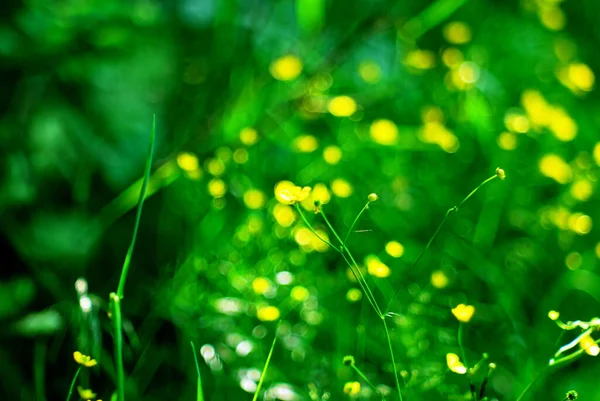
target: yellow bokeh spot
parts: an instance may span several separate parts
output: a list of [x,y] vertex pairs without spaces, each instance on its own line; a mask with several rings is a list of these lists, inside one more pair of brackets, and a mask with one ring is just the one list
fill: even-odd
[[418,49],[409,52],[406,56],[404,62],[406,65],[416,69],[423,70],[430,69],[435,66],[435,55],[432,51]]
[[467,372],[467,368],[464,365],[460,360],[459,356],[453,353],[448,353],[446,356],[447,365],[450,370],[455,373],[460,374],[464,374]]
[[334,165],[338,164],[342,157],[342,152],[340,148],[336,146],[332,145],[330,145],[325,148],[323,152],[323,157],[325,161],[329,164]]
[[555,154],[548,154],[543,156],[539,163],[539,168],[542,174],[557,181],[558,183],[563,184],[569,182],[572,178],[572,171],[570,166],[559,156]]
[[562,30],[564,28],[566,20],[565,16],[562,10],[557,6],[550,4],[551,5],[546,5],[540,8],[538,15],[541,22],[545,27],[551,30],[556,31]]
[[372,61],[362,61],[359,65],[359,74],[364,81],[371,84],[375,84],[380,81],[381,77],[381,70],[380,66],[376,63]]
[[453,47],[445,49],[442,53],[442,60],[445,65],[450,68],[457,68],[464,61],[464,57],[461,51],[456,48]]
[[465,323],[470,321],[473,316],[475,312],[475,307],[471,305],[460,304],[451,310],[453,315],[461,322]]
[[303,67],[301,60],[297,56],[293,55],[286,55],[279,58],[272,62],[269,69],[272,76],[276,79],[282,81],[289,81],[293,80],[299,76],[302,71]]
[[565,261],[566,266],[571,270],[576,270],[581,266],[582,262],[582,257],[580,253],[576,252],[571,252],[566,256]]
[[240,139],[242,143],[249,146],[255,144],[258,140],[258,134],[256,130],[254,128],[246,127],[240,131]]
[[199,161],[197,157],[193,154],[189,152],[182,152],[177,155],[177,163],[180,168],[186,171],[194,171],[198,170],[199,165]]
[[304,135],[298,137],[294,139],[293,144],[294,149],[299,152],[308,153],[315,151],[318,147],[318,141],[314,136],[310,135]]
[[284,227],[288,227],[292,225],[295,220],[295,215],[293,210],[291,206],[279,203],[274,206],[273,211],[273,215],[278,224]]
[[516,135],[510,132],[503,132],[498,136],[497,141],[499,147],[505,150],[513,150],[516,148],[517,144],[517,139]]
[[581,201],[585,201],[589,199],[593,192],[593,188],[592,184],[589,180],[585,179],[579,179],[572,184],[570,190],[571,195],[576,199]]
[[579,346],[588,354],[592,356],[597,356],[600,352],[600,347],[591,336],[590,334],[585,334],[580,338],[579,342]]
[[600,142],[598,142],[595,146],[593,150],[593,156],[596,163],[596,164],[600,166]]
[[421,111],[421,118],[424,123],[430,123],[432,122],[443,123],[444,119],[444,115],[442,110],[436,106],[426,106]]
[[225,171],[225,164],[219,159],[212,159],[207,162],[207,169],[210,174],[214,176],[218,176],[222,175]]
[[549,127],[555,137],[562,141],[570,141],[574,139],[577,134],[578,128],[575,122],[562,108],[558,107],[551,107],[550,111],[549,120]]
[[223,180],[219,179],[216,178],[209,181],[208,186],[208,190],[211,196],[215,198],[220,198],[224,196],[227,190],[227,186]]
[[350,302],[356,302],[362,299],[362,293],[359,289],[355,288],[350,288],[352,289],[349,289],[346,295],[346,299]]
[[396,241],[389,241],[385,246],[385,251],[391,256],[395,258],[397,258],[401,257],[404,253],[404,249],[403,245]]
[[471,39],[471,31],[468,25],[462,22],[453,22],[446,25],[443,30],[443,34],[445,38],[449,43],[456,44],[463,44],[468,43]]
[[259,209],[264,206],[266,202],[266,198],[265,194],[261,191],[256,189],[249,189],[244,193],[243,198],[244,202],[248,208],[253,209]]
[[573,231],[581,235],[584,235],[590,232],[592,228],[592,220],[590,216],[579,213],[574,213],[568,217],[568,228]]
[[586,64],[580,63],[575,63],[567,66],[567,75],[568,79],[573,86],[578,89],[582,91],[591,91],[593,87],[595,82],[595,78],[594,74],[590,68]]
[[309,293],[308,289],[302,286],[296,286],[294,287],[293,287],[290,293],[291,298],[298,302],[303,302],[307,300],[310,294]]
[[521,103],[526,112],[531,124],[537,127],[548,126],[550,113],[550,106],[540,92],[533,90],[527,90],[522,93],[521,99]]
[[432,273],[431,278],[431,282],[433,286],[439,289],[443,289],[447,286],[449,282],[448,278],[444,272],[440,270],[437,270]]
[[248,152],[246,149],[240,148],[241,149],[236,149],[233,154],[233,159],[235,163],[239,164],[243,164],[247,162],[249,157]]
[[252,283],[252,287],[255,293],[261,295],[268,291],[270,289],[271,285],[270,281],[267,279],[263,277],[258,277],[254,279]]
[[457,137],[441,123],[436,121],[426,122],[419,132],[419,139],[424,142],[436,144],[449,153],[453,153],[457,151],[460,145]]
[[347,117],[352,115],[356,111],[357,105],[354,99],[348,96],[338,96],[331,99],[328,104],[328,111],[333,115],[337,117]]
[[333,193],[337,196],[343,198],[349,197],[352,193],[353,191],[352,187],[346,180],[339,178],[336,179],[331,182],[331,188]]
[[274,306],[262,306],[264,307],[259,307],[257,311],[257,316],[259,320],[264,321],[273,321],[277,320],[280,316],[280,312],[278,308]]
[[370,127],[370,135],[373,141],[382,145],[392,145],[396,143],[398,138],[398,129],[395,123],[387,119],[380,119],[373,121]]
[[314,201],[318,201],[322,204],[328,204],[331,199],[331,195],[328,189],[325,185],[321,183],[317,183],[312,190],[310,198],[311,207],[314,206]]
[[360,383],[356,381],[352,382],[346,382],[344,386],[344,393],[350,395],[357,395],[360,391],[360,387],[361,389]]
[[387,277],[391,275],[391,270],[389,267],[379,260],[379,258],[374,255],[370,255],[365,258],[365,264],[367,268],[368,273],[376,277],[383,278]]
[[595,253],[598,259],[599,258],[600,260],[600,242],[598,242],[595,247]]
[[507,129],[513,132],[520,133],[525,133],[529,131],[530,125],[529,121],[526,116],[518,113],[510,112],[505,115],[504,122]]

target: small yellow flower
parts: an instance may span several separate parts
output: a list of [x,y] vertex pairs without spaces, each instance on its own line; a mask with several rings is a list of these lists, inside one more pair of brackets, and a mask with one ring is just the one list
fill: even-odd
[[293,204],[297,202],[300,202],[306,199],[310,195],[311,187],[302,187],[296,186],[291,189],[283,189],[279,194],[280,198],[289,204]]
[[559,317],[560,316],[559,312],[552,310],[550,312],[549,310],[548,316],[551,320],[556,321]]
[[97,365],[97,361],[89,356],[85,355],[78,351],[75,351],[73,354],[74,359],[77,363],[86,367],[92,367],[96,365]]
[[344,393],[350,395],[355,395],[359,393],[360,391],[360,383],[355,381],[356,382],[346,382],[344,386]]
[[467,372],[467,368],[464,365],[460,360],[459,356],[453,353],[448,353],[446,356],[447,364],[448,368],[453,372],[459,374],[464,374]]
[[372,193],[368,195],[368,201],[370,202],[374,202],[378,200],[379,198],[377,194],[376,193]]
[[498,167],[495,171],[497,177],[501,179],[501,180],[505,180],[506,176],[506,174],[504,170]]
[[90,400],[95,398],[96,397],[96,393],[93,393],[91,389],[85,389],[80,386],[78,386],[77,389],[81,399],[86,400]]
[[470,321],[473,316],[475,312],[475,307],[471,305],[460,304],[451,310],[453,315],[461,322],[462,322],[466,323]]
[[600,352],[600,348],[593,338],[588,334],[582,336],[579,342],[580,347],[588,354],[592,356],[597,356]]

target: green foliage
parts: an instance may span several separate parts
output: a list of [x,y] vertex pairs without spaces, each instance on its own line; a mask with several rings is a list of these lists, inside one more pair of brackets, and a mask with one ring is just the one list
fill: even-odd
[[[189,400],[288,399],[399,399],[398,387],[406,400],[526,399],[585,399],[596,393],[598,320],[600,295],[597,191],[600,163],[595,73],[600,67],[594,1],[534,0],[491,2],[437,0],[428,2],[311,0],[259,2],[203,0],[151,1],[8,1],[1,6],[0,49],[3,91],[0,125],[0,225],[4,272],[0,286],[0,314],[6,346],[0,350],[0,367],[6,399],[76,399],[75,388],[94,391],[99,399]],[[82,369],[70,358],[75,350],[95,358],[97,365]],[[143,168],[154,114],[155,158]],[[503,178],[497,167],[506,170],[506,180],[478,186],[488,178]],[[139,194],[146,194],[143,219]],[[190,356],[190,342],[199,348]]]

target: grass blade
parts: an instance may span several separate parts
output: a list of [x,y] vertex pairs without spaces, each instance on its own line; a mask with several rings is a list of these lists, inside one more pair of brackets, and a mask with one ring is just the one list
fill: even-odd
[[192,347],[195,364],[197,373],[197,401],[204,401],[202,387],[201,374],[196,350],[193,342],[190,342]]
[[124,288],[128,272],[131,259],[133,253],[139,227],[144,202],[149,181],[152,162],[155,141],[156,121],[156,116],[153,114],[153,120],[149,146],[146,162],[143,182],[140,193],[136,214],[136,218],[131,242],[126,255],[122,270],[118,288],[117,294],[121,299],[124,294]]
[[256,401],[264,380],[269,363],[273,353],[276,342],[277,337],[277,333],[278,333],[281,321],[280,321],[277,326],[276,331],[275,329],[275,334],[265,365],[261,374],[261,376],[255,393],[252,401]]

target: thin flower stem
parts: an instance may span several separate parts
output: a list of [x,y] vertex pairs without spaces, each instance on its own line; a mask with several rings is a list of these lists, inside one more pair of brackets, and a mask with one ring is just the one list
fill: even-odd
[[[382,317],[381,309],[378,304],[375,297],[366,280],[359,268],[357,263],[350,251],[345,245],[345,244],[341,239],[337,232],[330,223],[324,211],[321,211],[320,213],[328,226],[338,240],[341,244],[341,249],[340,253],[343,255],[344,251],[348,256],[352,264],[347,261],[351,268],[354,266],[359,276],[360,280],[357,278],[358,282],[362,280],[366,289],[365,292],[367,296],[371,298],[373,306],[378,316]],[[362,209],[359,215],[362,214]],[[367,205],[370,203],[368,201]]]
[[354,365],[356,364],[352,364],[351,366],[355,371],[371,388],[380,396],[382,400],[385,400],[385,397],[383,395],[371,382],[363,373],[359,368]]
[[[447,220],[451,215],[459,210],[467,200],[473,196],[479,189],[489,182],[498,177],[497,175],[493,175],[485,180],[480,184],[473,190],[460,202],[458,206],[454,206],[447,211],[442,221],[430,239],[421,253],[412,265],[409,270],[408,274],[404,280],[405,281],[414,273],[417,265],[423,257],[430,247],[436,237]],[[389,311],[391,306],[394,300],[402,288],[403,287],[398,287],[394,294],[390,300],[385,310],[386,315]]]
[[394,373],[396,385],[398,393],[399,399],[401,401],[403,400],[400,383],[399,376],[396,365],[390,336],[385,316],[381,316],[383,323],[391,357],[392,361],[392,365]]
[[70,387],[69,392],[67,396],[66,401],[69,401],[71,397],[75,387],[76,381],[80,372],[82,368],[82,366],[79,366],[75,374],[71,384]]
[[340,242],[342,252],[344,249],[344,243],[341,239],[337,232],[333,227],[327,218],[327,217],[323,210],[321,210],[320,213],[327,225],[330,229],[338,241]]
[[[462,360],[464,365],[468,368],[469,365],[466,356],[466,354],[463,343],[464,326],[464,322],[459,322],[458,332],[457,336],[458,343],[461,353]],[[473,398],[473,400],[477,401],[477,396],[474,385],[472,383],[470,375],[467,372],[467,378],[469,385],[470,390]]]
[[320,240],[325,243],[338,252],[341,253],[340,249],[339,249],[327,240],[323,238],[316,232],[312,226],[308,221],[304,215],[297,202],[294,206],[295,206],[302,219],[309,230]]
[[371,202],[367,202],[365,205],[358,214],[351,225],[346,235],[342,244],[345,248],[348,239],[353,229],[360,218],[364,211],[368,209],[368,207]]

